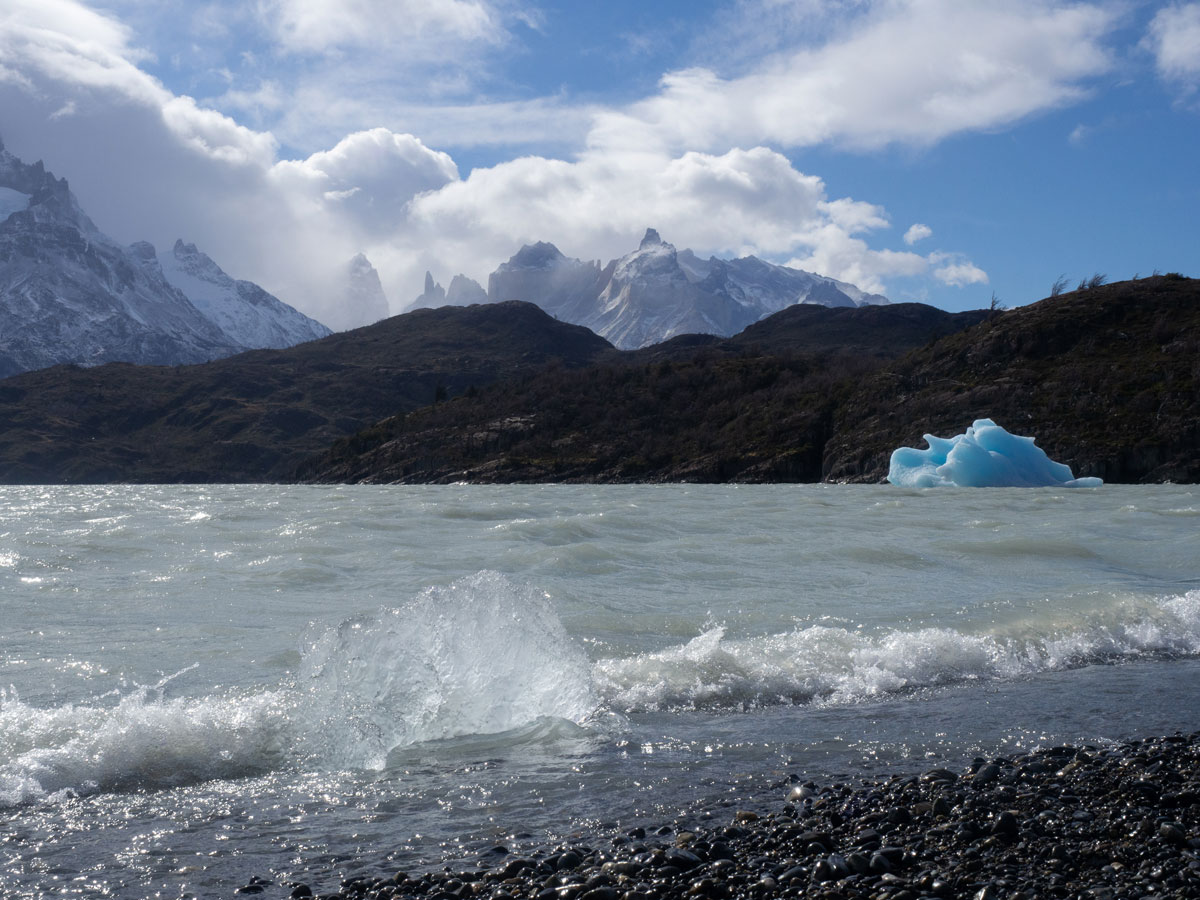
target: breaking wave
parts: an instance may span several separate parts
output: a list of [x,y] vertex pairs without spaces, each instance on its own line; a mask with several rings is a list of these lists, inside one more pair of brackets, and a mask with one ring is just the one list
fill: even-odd
[[294,678],[274,689],[197,698],[167,697],[167,683],[77,704],[41,709],[26,704],[12,691],[0,693],[0,807],[37,800],[130,789],[160,789],[215,779],[244,777],[291,765],[331,768],[382,768],[394,749],[420,742],[511,731],[535,739],[547,729],[529,728],[544,719],[584,723],[596,708],[588,660],[562,627],[546,595],[486,571],[443,588],[430,588],[403,606],[349,619],[308,636],[300,669]]
[[837,627],[811,626],[755,638],[730,640],[723,626],[710,627],[689,642],[652,653],[598,662],[594,675],[596,688],[606,705],[625,713],[665,709],[743,707],[817,702],[832,705],[861,702],[885,695],[975,680],[1011,678],[1138,657],[1190,656],[1200,653],[1200,590],[1180,596],[1137,604],[1123,603],[1085,616],[1083,621],[1033,624],[1003,633],[970,634],[947,628],[925,628],[868,634]]
[[407,603],[312,630],[302,642],[303,660],[291,678],[268,688],[195,698],[171,696],[171,679],[126,693],[43,709],[25,703],[12,691],[0,692],[0,807],[100,792],[168,788],[210,780],[240,778],[284,768],[377,769],[410,757],[410,748],[446,741],[463,752],[600,733],[625,715],[648,711],[705,708],[736,710],[778,704],[846,704],[972,680],[999,680],[1123,659],[1200,655],[1200,590],[1157,601],[1121,600],[1066,618],[1021,623],[974,634],[943,627],[865,633],[839,627],[809,626],[761,637],[730,639],[723,626],[708,627],[690,641],[655,652],[589,662],[579,642],[568,635],[546,594],[498,574],[483,571],[445,587],[429,588]]

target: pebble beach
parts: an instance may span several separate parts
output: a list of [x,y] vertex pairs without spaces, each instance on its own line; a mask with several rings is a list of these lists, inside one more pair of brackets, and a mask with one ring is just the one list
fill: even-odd
[[939,768],[916,775],[894,775],[882,780],[823,784],[797,778],[777,786],[779,794],[700,812],[694,820],[597,834],[594,838],[518,853],[498,844],[469,866],[433,872],[351,877],[334,886],[253,878],[236,894],[333,900],[384,900],[388,898],[524,900],[650,900],[654,898],[866,900],[983,900],[1193,898],[1200,896],[1200,732],[1196,732],[1100,746],[1056,746],[1013,757],[978,758],[963,772]]

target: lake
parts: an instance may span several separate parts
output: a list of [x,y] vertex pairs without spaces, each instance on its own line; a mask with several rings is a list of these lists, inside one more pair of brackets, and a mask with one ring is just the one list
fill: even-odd
[[700,822],[724,806],[777,798],[789,775],[823,781],[968,764],[972,758],[1072,742],[1095,743],[1200,728],[1200,489],[1193,486],[1105,486],[1096,490],[900,489],[889,486],[673,486],[123,486],[0,487],[0,896],[140,898],[227,895],[252,876],[334,887],[346,875],[429,869],[479,859],[498,843],[514,849],[641,825]]

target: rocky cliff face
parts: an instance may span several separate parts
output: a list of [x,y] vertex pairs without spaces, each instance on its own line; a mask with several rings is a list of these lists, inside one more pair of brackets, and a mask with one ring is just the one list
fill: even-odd
[[328,330],[250,282],[233,280],[196,247],[178,242],[170,255],[160,261],[152,245],[142,241],[127,248],[103,234],[80,208],[65,179],[55,179],[40,163],[25,165],[0,145],[0,377],[62,363],[91,365],[114,361],[166,365],[203,362],[251,348],[285,346],[327,335]]
[[599,263],[567,258],[551,243],[539,242],[532,245],[526,245],[488,277],[488,297],[493,302],[517,299],[533,302],[560,320],[581,324],[594,310],[597,299],[611,273],[614,264],[603,270]]
[[340,304],[328,319],[328,324],[338,332],[373,324],[391,315],[389,303],[384,291],[377,271],[365,255],[360,253],[349,260],[343,271]]
[[[0,148],[0,185],[7,189],[6,217],[0,224],[0,376],[68,361],[88,365],[111,361],[162,364],[202,362],[245,349],[205,316],[154,267],[146,266],[139,252],[122,246],[101,233],[79,207],[65,179],[56,179],[39,164],[28,166]],[[14,194],[27,196],[23,204]]]

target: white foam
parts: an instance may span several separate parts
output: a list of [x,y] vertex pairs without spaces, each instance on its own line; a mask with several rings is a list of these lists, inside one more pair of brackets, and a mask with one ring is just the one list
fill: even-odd
[[351,619],[313,634],[296,678],[266,690],[193,698],[166,698],[163,691],[172,678],[124,695],[42,709],[23,703],[13,691],[0,692],[0,807],[58,796],[135,788],[163,788],[214,779],[243,777],[288,765],[324,768],[383,767],[390,751],[419,742],[524,729],[545,719],[585,723],[596,710],[588,661],[560,623],[547,596],[486,571],[425,593],[402,606]]
[[286,707],[280,692],[263,692],[243,697],[215,697],[199,699],[166,699],[147,687],[120,698],[116,705],[70,704],[43,710],[23,703],[12,691],[0,693],[0,808],[42,798],[141,787],[159,788],[219,778],[238,777],[271,769],[282,759],[288,725]]
[[1100,610],[1075,622],[1053,623],[1025,628],[1021,636],[965,633],[949,628],[928,628],[868,634],[837,627],[807,626],[785,633],[740,640],[727,640],[724,627],[710,628],[686,644],[628,658],[602,660],[596,664],[595,684],[604,702],[619,712],[702,707],[752,707],[784,703],[849,704],[900,692],[978,679],[1000,679],[1148,655],[1194,655],[1200,652],[1200,590],[1135,608],[1121,604],[1116,609]]

